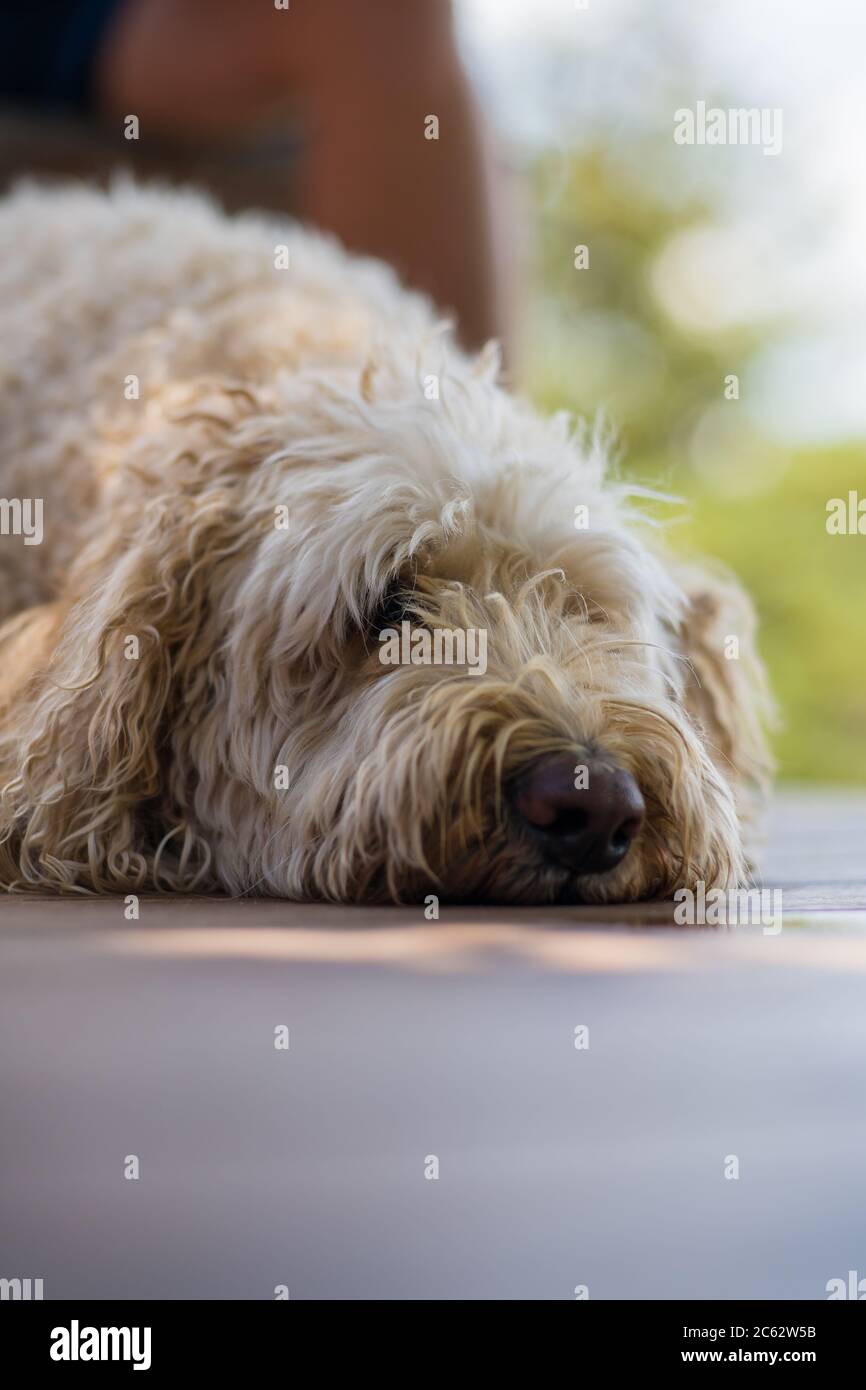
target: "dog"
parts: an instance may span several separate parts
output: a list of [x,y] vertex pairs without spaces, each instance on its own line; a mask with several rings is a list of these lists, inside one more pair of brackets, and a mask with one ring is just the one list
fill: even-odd
[[733,579],[671,557],[637,490],[613,475],[603,434],[542,417],[500,385],[497,351],[466,355],[426,302],[383,265],[351,256],[326,237],[263,214],[227,217],[203,194],[118,182],[110,188],[19,186],[0,210],[0,783],[0,886],[44,892],[218,892],[359,903],[445,899],[516,904],[615,902],[668,895],[681,886],[733,887],[748,876],[747,832],[767,784],[766,692],[749,601]]

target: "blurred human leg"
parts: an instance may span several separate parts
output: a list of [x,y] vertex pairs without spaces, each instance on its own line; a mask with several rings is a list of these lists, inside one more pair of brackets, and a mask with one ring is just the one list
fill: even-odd
[[491,336],[507,337],[503,260],[507,219],[494,213],[495,179],[489,141],[456,48],[449,0],[292,0],[287,11],[266,0],[252,4],[228,0],[124,0],[99,54],[95,74],[95,98],[100,111],[118,116],[135,112],[143,128],[190,138],[219,135],[257,124],[290,100],[300,120],[304,140],[297,180],[301,217],[336,233],[350,247],[392,262],[410,284],[426,291],[446,310],[455,310],[462,340],[475,347]]

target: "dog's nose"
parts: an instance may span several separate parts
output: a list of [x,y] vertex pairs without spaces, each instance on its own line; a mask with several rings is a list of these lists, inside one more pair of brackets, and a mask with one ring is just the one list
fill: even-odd
[[612,762],[593,759],[583,765],[584,774],[571,758],[557,758],[537,764],[516,778],[510,789],[511,802],[516,812],[536,833],[549,859],[578,873],[602,873],[613,869],[623,860],[641,827],[645,812],[645,804],[637,783],[629,772]]

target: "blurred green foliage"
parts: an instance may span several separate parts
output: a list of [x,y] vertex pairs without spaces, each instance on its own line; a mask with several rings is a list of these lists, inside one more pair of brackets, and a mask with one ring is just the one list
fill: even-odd
[[708,498],[701,486],[685,478],[681,492],[690,502],[690,522],[672,533],[679,544],[723,559],[739,576],[755,600],[760,620],[760,646],[780,709],[781,725],[775,744],[781,776],[789,779],[864,784],[866,780],[866,535],[830,536],[826,530],[826,501],[832,497],[845,498],[852,487],[866,498],[866,457],[861,446],[795,454],[774,486],[755,500]]
[[[653,290],[653,266],[671,239],[683,229],[712,223],[713,209],[689,197],[660,196],[634,156],[621,164],[606,146],[597,144],[571,156],[551,152],[537,160],[532,171],[532,203],[537,213],[535,281],[527,339],[526,377],[530,393],[545,409],[567,409],[593,418],[601,407],[619,434],[624,473],[683,498],[686,505],[669,535],[678,548],[719,558],[737,573],[752,595],[760,617],[760,643],[780,711],[780,728],[775,743],[782,778],[866,784],[866,536],[830,536],[826,528],[828,498],[845,497],[853,489],[866,499],[866,446],[854,440],[849,447],[784,449],[761,436],[743,408],[743,391],[753,356],[786,329],[782,323],[759,323],[692,335],[671,318]],[[733,372],[739,376],[741,399],[725,400],[725,378]],[[589,246],[589,269],[575,270],[574,249]]]

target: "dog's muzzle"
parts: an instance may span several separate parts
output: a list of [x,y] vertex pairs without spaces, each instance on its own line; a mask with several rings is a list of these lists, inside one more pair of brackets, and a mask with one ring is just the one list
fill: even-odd
[[560,757],[536,764],[515,778],[508,791],[513,810],[523,827],[528,829],[548,861],[577,874],[596,874],[611,871],[622,862],[642,827],[646,805],[632,774],[610,760],[593,759],[576,767],[574,760]]

